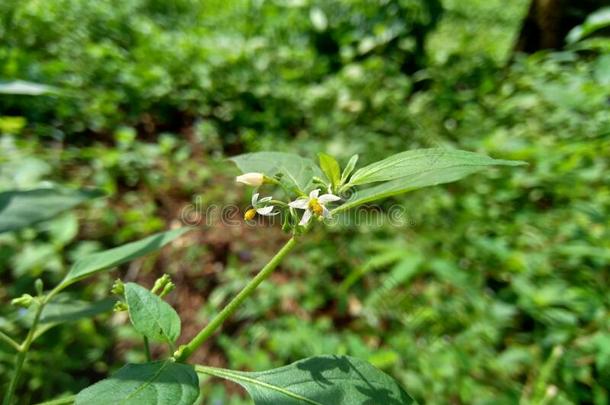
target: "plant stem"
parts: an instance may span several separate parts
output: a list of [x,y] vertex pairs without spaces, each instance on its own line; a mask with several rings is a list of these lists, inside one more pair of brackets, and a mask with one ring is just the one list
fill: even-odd
[[15,349],[15,350],[19,352],[20,350],[20,345],[6,334],[1,331],[0,332],[0,340],[1,340],[5,342]]
[[242,289],[234,299],[228,303],[216,317],[205,327],[188,343],[180,348],[176,357],[176,361],[184,361],[198,348],[223,324],[225,320],[235,312],[238,308],[254,291],[273,271],[287,254],[293,249],[296,244],[296,240],[293,236],[246,286]]
[[73,404],[75,401],[76,395],[66,397],[52,400],[41,403],[35,404],[38,405],[60,405]]
[[268,202],[271,205],[275,205],[283,207],[287,207],[289,205],[285,202],[280,200],[275,200],[273,199]]
[[33,341],[36,329],[41,316],[42,311],[47,302],[49,296],[48,296],[38,302],[33,322],[29,331],[24,341],[21,345],[15,363],[14,373],[4,400],[3,405],[10,405],[12,401],[25,360],[30,347]]
[[149,340],[145,335],[143,338],[146,357],[147,361],[150,362],[152,361],[151,351],[150,350]]

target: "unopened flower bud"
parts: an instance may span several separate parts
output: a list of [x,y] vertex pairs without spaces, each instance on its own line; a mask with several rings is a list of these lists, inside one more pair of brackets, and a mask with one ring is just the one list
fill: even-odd
[[163,290],[167,284],[171,282],[171,278],[168,274],[164,274],[163,276],[156,280],[151,291],[151,292],[155,294],[158,292]]
[[113,309],[114,312],[121,312],[126,311],[128,310],[128,306],[125,302],[121,301],[117,301],[114,306]]
[[261,173],[254,172],[250,172],[236,177],[236,182],[255,187],[259,186],[263,184],[265,179],[264,175]]
[[37,293],[39,296],[43,295],[44,284],[43,283],[42,279],[38,278],[35,282],[35,289]]
[[255,217],[256,213],[256,209],[252,208],[246,211],[244,215],[244,219],[245,221],[249,221],[253,219]]
[[29,308],[35,299],[30,295],[28,294],[24,294],[20,297],[16,298],[11,301],[11,305],[24,308]]
[[124,284],[121,279],[117,279],[113,284],[111,289],[111,293],[117,295],[122,296],[124,293]]
[[175,289],[175,284],[171,281],[166,284],[162,291],[159,295],[159,297],[163,298],[164,297],[170,293],[171,291]]

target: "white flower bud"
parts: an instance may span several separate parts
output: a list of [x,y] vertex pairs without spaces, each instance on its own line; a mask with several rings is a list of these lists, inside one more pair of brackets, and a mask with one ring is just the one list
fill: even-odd
[[263,184],[264,180],[264,175],[261,173],[254,172],[250,172],[236,177],[236,182],[244,184],[251,186],[259,186]]

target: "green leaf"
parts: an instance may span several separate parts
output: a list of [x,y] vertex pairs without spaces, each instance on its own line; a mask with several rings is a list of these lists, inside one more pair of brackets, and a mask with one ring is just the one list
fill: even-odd
[[356,171],[349,182],[350,185],[359,185],[405,178],[414,178],[434,173],[441,178],[454,171],[464,171],[470,173],[477,171],[487,166],[500,165],[516,166],[525,164],[524,162],[507,160],[497,160],[484,155],[466,151],[436,148],[432,149],[421,149],[402,152],[380,161],[364,167]]
[[11,231],[26,227],[51,218],[89,199],[100,197],[104,194],[97,190],[76,190],[53,188],[39,189],[24,191],[13,190],[0,193],[0,233]]
[[343,171],[340,181],[341,184],[345,184],[347,181],[350,175],[353,171],[355,167],[359,157],[357,154],[356,154],[351,157]]
[[[46,304],[41,315],[40,321],[35,334],[36,339],[54,327],[63,323],[77,321],[86,318],[90,318],[105,312],[111,311],[116,300],[112,299],[106,299],[94,302],[89,302],[71,299],[68,295],[57,295],[53,301]],[[24,321],[30,327],[34,319],[35,306],[31,306],[24,320]]]
[[112,299],[105,299],[94,302],[89,302],[77,300],[73,300],[66,296],[62,298],[56,296],[55,300],[46,304],[41,315],[40,322],[42,324],[51,323],[56,324],[76,321],[85,318],[89,318],[105,312],[111,311],[116,300]]
[[341,173],[339,164],[335,158],[325,153],[320,152],[318,155],[319,159],[320,166],[327,178],[331,183],[333,187],[339,185]]
[[594,75],[599,84],[603,86],[610,86],[610,53],[608,53],[599,57],[596,62],[595,65]]
[[67,245],[70,242],[77,236],[79,227],[77,215],[73,212],[69,211],[43,223],[37,228],[49,232],[50,239],[55,246],[59,247]]
[[415,402],[400,386],[394,379],[365,361],[345,356],[319,356],[304,359],[287,366],[262,372],[243,372],[200,366],[195,366],[198,372],[230,380],[243,386],[253,398],[256,405],[301,405],[305,404],[318,405],[365,405],[369,404],[392,405],[407,405]]
[[159,249],[191,229],[185,227],[153,235],[135,242],[130,243],[111,249],[86,256],[76,261],[57,289],[61,289],[75,282],[90,276],[98,272],[112,268],[145,255]]
[[133,283],[125,283],[125,296],[129,311],[129,315],[133,325],[138,332],[152,340],[162,342],[173,344],[180,335],[181,325],[179,316],[173,308],[159,297],[140,285]]
[[107,379],[101,381],[81,391],[76,397],[75,405],[104,405],[113,404],[136,405],[192,405],[196,400],[199,393],[199,387],[198,378],[192,366],[170,361],[159,361],[143,364],[127,364]]
[[56,88],[47,85],[31,82],[19,80],[8,82],[0,83],[0,94],[27,95],[33,96],[60,92]]
[[607,27],[610,27],[610,7],[603,7],[588,16],[584,23],[573,28],[566,37],[566,43],[571,44],[577,42]]
[[369,188],[357,191],[343,204],[332,211],[334,213],[343,211],[366,203],[411,191],[425,187],[456,181],[461,179],[473,173],[483,170],[485,166],[463,166],[449,169],[444,167],[423,172],[410,176],[391,181]]
[[277,174],[282,174],[283,180],[297,187],[301,190],[305,190],[314,176],[322,177],[322,173],[318,167],[312,160],[304,158],[295,154],[279,152],[258,152],[240,155],[230,158],[238,167],[243,173],[254,172],[259,172],[271,177]]

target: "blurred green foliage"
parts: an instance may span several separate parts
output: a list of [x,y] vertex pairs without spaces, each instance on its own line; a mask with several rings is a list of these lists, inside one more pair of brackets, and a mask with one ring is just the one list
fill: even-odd
[[[315,354],[338,353],[364,358],[398,378],[415,398],[424,403],[607,404],[610,390],[610,222],[610,47],[607,40],[596,38],[555,53],[513,56],[510,50],[528,1],[443,1],[418,0],[329,2],[320,0],[250,1],[163,1],[5,0],[0,5],[0,77],[48,84],[61,89],[63,95],[0,97],[0,188],[27,188],[50,182],[101,187],[113,196],[25,231],[0,236],[0,298],[3,302],[30,290],[36,276],[57,283],[77,252],[91,251],[143,237],[180,219],[180,211],[198,195],[203,205],[245,203],[250,196],[231,184],[231,170],[222,157],[244,151],[287,149],[311,157],[322,150],[345,162],[357,152],[363,164],[405,149],[419,147],[456,147],[531,163],[528,168],[496,172],[386,201],[373,210],[383,217],[399,204],[404,208],[399,224],[343,225],[309,236],[301,247],[202,355],[214,364],[259,371]],[[189,313],[190,334],[243,286],[246,272],[255,271],[282,239],[277,228],[210,228],[186,245],[122,270],[146,283],[162,270],[173,273],[178,287],[174,300],[181,314]],[[29,362],[21,393],[24,403],[78,390],[107,373],[110,363],[143,360],[135,334],[116,315],[51,330],[36,344],[40,350]],[[205,404],[246,404],[233,388],[203,386]],[[102,275],[97,283],[73,287],[71,294],[90,300],[106,297],[112,279]],[[20,315],[4,305],[0,311],[0,329],[13,333],[21,330]],[[0,345],[0,376],[11,367]]]

